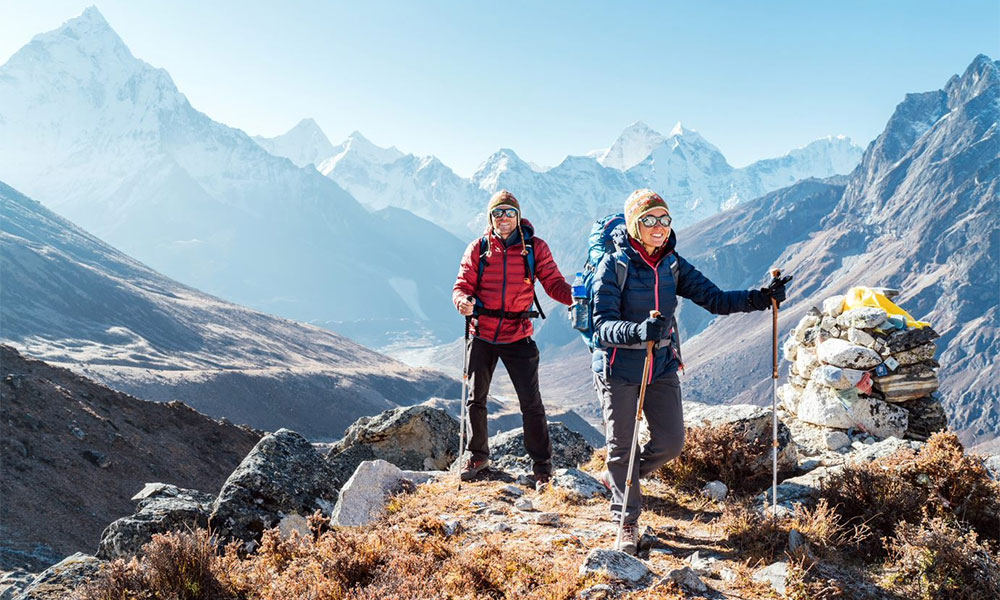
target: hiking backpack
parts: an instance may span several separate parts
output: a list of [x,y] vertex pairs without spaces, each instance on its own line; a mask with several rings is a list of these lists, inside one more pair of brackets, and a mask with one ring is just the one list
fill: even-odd
[[[625,222],[623,213],[615,213],[602,218],[595,222],[588,237],[587,259],[583,267],[583,282],[587,292],[586,303],[588,314],[588,328],[579,332],[592,353],[597,348],[614,347],[632,349],[644,349],[646,344],[628,345],[603,344],[595,337],[594,322],[594,285],[596,270],[605,255],[614,253],[617,249],[611,235],[614,229]],[[683,370],[683,363],[681,359],[679,338],[676,315],[672,319],[669,336],[671,349]],[[620,291],[624,290],[628,272],[628,264],[619,259],[615,264],[617,283]],[[679,265],[676,255],[672,252],[663,259],[669,261],[670,271],[676,286],[678,281]]]

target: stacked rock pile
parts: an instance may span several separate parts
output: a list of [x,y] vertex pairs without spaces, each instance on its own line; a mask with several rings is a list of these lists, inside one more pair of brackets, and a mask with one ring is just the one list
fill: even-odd
[[[862,431],[878,438],[892,437],[925,440],[932,433],[946,427],[947,421],[939,396],[934,339],[940,336],[930,327],[908,327],[905,319],[877,307],[861,307],[844,311],[844,296],[835,296],[824,300],[822,310],[814,307],[802,318],[783,345],[784,356],[790,363],[788,382],[779,389],[783,409],[801,421],[833,430]],[[896,297],[899,291],[879,289],[888,298]]]

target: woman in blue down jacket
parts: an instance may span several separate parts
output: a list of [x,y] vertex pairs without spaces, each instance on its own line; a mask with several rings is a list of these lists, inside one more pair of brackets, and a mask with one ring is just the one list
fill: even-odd
[[[639,480],[680,454],[684,441],[684,427],[677,370],[680,365],[679,349],[672,342],[674,334],[671,325],[678,295],[691,300],[714,314],[765,310],[771,306],[771,300],[784,301],[787,278],[772,280],[770,287],[748,291],[722,291],[689,263],[673,252],[676,242],[667,205],[660,196],[648,189],[634,191],[625,202],[625,223],[611,232],[618,251],[606,255],[596,270],[594,284],[594,326],[600,346],[593,354],[594,381],[602,404],[608,453],[604,482],[612,491],[611,511],[616,520],[621,514],[640,386],[648,341],[655,342],[652,366],[649,372],[643,410],[650,432],[650,441],[637,452],[625,515],[625,526],[619,550],[632,554],[636,553],[641,500]],[[662,314],[658,319],[649,315],[654,310]]]

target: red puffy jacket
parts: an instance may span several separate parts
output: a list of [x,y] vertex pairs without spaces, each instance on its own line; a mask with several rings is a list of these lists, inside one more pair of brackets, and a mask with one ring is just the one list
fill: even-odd
[[[481,281],[479,281],[480,239],[474,240],[465,251],[453,290],[453,301],[457,308],[459,301],[469,296],[477,298],[485,308],[513,313],[530,311],[533,307],[534,287],[527,279],[526,264],[522,251],[524,246],[521,240],[506,248],[504,241],[491,231],[487,232],[490,254]],[[549,296],[559,302],[568,305],[572,303],[571,287],[561,274],[546,243],[542,240],[533,236],[533,228],[527,220],[521,219],[521,229],[524,237],[533,245],[535,260],[535,276]],[[530,319],[524,318],[516,319],[479,315],[472,323],[472,334],[487,341],[495,343],[510,343],[532,335],[533,329]]]

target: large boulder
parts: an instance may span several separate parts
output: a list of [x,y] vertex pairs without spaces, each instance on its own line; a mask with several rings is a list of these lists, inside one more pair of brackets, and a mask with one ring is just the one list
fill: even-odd
[[444,410],[424,405],[419,405],[389,410],[372,417],[363,417],[349,427],[344,438],[335,444],[328,453],[326,458],[338,479],[345,482],[362,462],[380,459],[391,463],[402,469],[417,470],[446,470],[457,457],[459,439],[459,423]]
[[274,527],[286,516],[292,514],[307,516],[318,510],[330,514],[336,502],[341,482],[337,477],[332,468],[304,437],[286,428],[263,437],[225,482],[214,504],[209,523],[214,532],[224,539],[257,540],[264,530]]
[[75,553],[43,571],[16,596],[14,600],[62,600],[73,597],[74,590],[90,581],[99,571],[104,562],[93,556],[80,553]]
[[[553,449],[552,464],[553,469],[568,468],[575,468],[586,462],[592,457],[594,449],[581,434],[573,431],[563,424],[558,422],[547,424]],[[523,430],[518,429],[501,433],[490,438],[488,442],[493,466],[502,470],[516,470],[531,471],[533,463],[528,455],[525,447]]]
[[[710,405],[698,402],[684,401],[683,406],[685,427],[695,427],[707,425],[716,426],[731,425],[736,435],[751,442],[766,440],[769,446],[772,437],[773,421],[771,408],[746,404],[722,405]],[[778,441],[779,445],[778,460],[780,470],[791,469],[795,467],[798,459],[796,449],[787,426],[779,420],[778,425]],[[759,459],[758,469],[771,469],[771,452],[769,451]]]
[[149,483],[131,499],[138,502],[136,514],[118,519],[110,524],[102,534],[97,554],[99,558],[108,560],[137,554],[141,547],[152,539],[153,534],[207,527],[211,512],[214,496],[193,490],[184,489],[171,485],[159,483]]
[[866,347],[853,344],[847,341],[837,338],[833,338],[822,341],[817,347],[817,356],[820,362],[843,368],[866,370],[873,368],[881,363],[882,359],[878,352]]
[[[855,393],[845,394],[811,380],[799,400],[797,416],[802,421],[816,425],[837,429],[859,428],[880,438],[885,438],[893,436],[902,438],[907,429],[908,417],[907,411],[875,398],[860,396]],[[855,392],[852,388],[845,392]]]
[[850,406],[845,400],[838,395],[837,391],[814,380],[809,382],[803,392],[799,395],[796,414],[799,419],[807,423],[838,429],[847,429],[855,425],[854,419],[851,415]]
[[378,460],[362,462],[341,489],[331,516],[331,524],[339,526],[359,526],[368,524],[377,518],[383,511],[388,498],[395,494],[412,491],[417,483],[422,483],[431,478],[432,474],[405,471],[383,460]]

